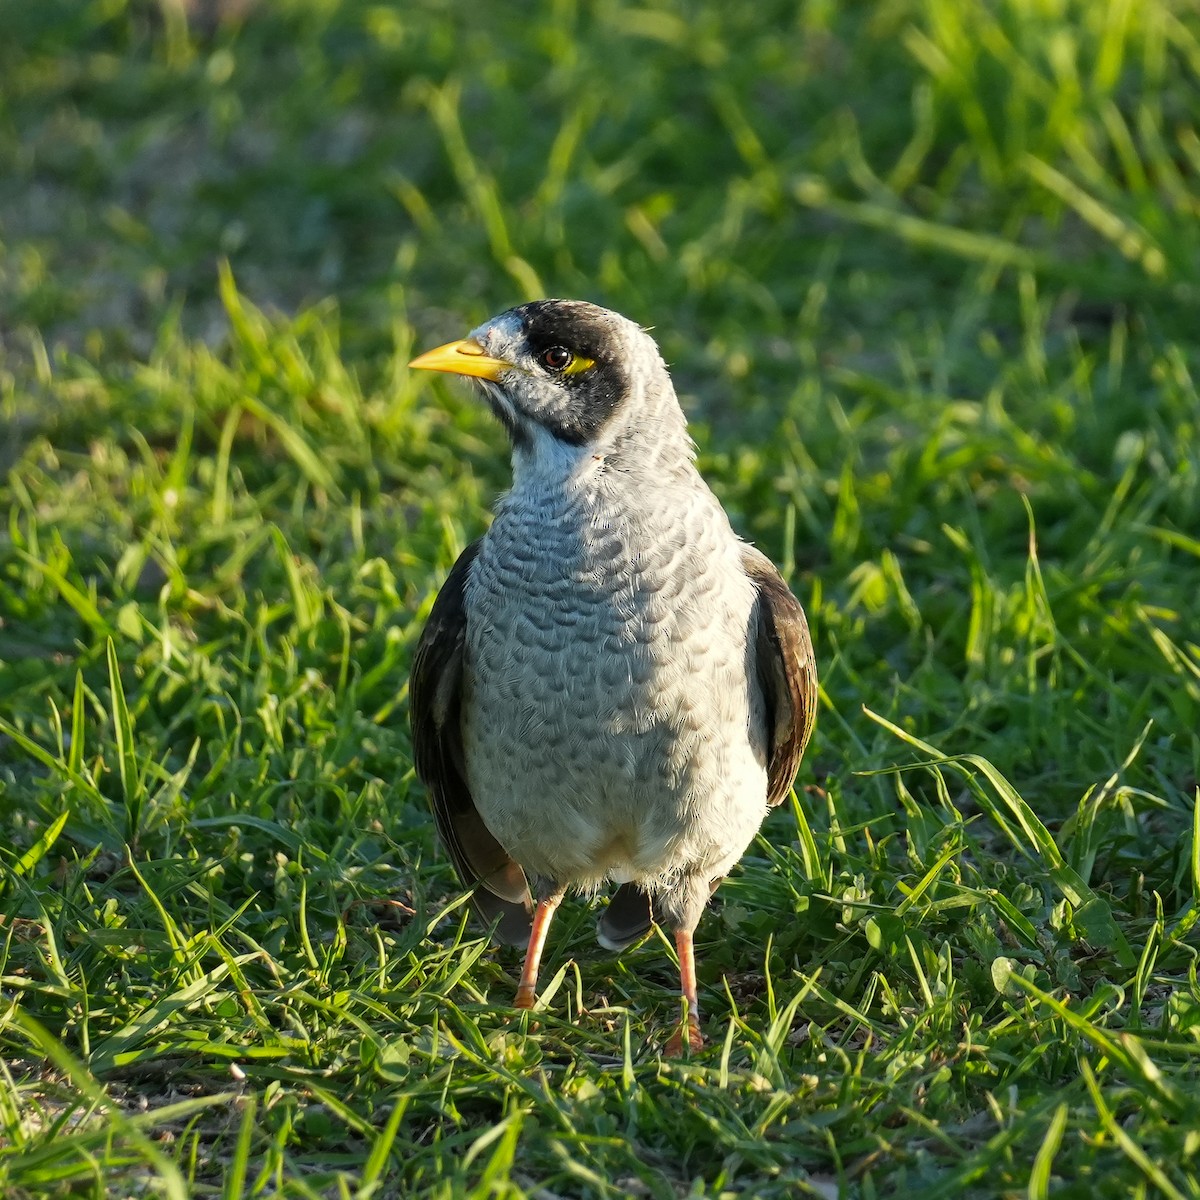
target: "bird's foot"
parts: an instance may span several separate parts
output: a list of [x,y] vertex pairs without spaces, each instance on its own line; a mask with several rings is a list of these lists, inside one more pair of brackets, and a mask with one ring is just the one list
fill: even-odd
[[[686,1021],[681,1021],[666,1044],[664,1051],[665,1057],[679,1058],[698,1053],[704,1048],[705,1040],[700,1030],[698,1020],[690,1014]],[[686,1044],[684,1038],[684,1032],[686,1028]]]
[[533,987],[522,984],[518,987],[516,995],[513,1003],[513,1007],[519,1010],[532,1010],[536,1002],[536,993]]

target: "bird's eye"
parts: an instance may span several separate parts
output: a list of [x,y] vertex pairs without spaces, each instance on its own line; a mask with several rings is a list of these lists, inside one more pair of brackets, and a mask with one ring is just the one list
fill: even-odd
[[542,352],[540,357],[543,365],[554,372],[563,372],[570,366],[574,358],[571,352],[562,347],[551,347]]

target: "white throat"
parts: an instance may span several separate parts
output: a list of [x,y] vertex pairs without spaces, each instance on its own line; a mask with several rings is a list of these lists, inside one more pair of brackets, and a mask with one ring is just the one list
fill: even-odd
[[512,455],[513,483],[511,494],[543,493],[549,491],[567,491],[586,485],[602,469],[604,456],[591,446],[569,444],[557,438],[547,430],[530,422],[526,428],[527,438],[514,446]]

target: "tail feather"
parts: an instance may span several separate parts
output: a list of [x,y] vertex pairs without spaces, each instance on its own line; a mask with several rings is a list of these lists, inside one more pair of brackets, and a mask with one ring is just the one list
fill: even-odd
[[616,890],[597,922],[597,939],[604,948],[613,951],[621,951],[648,933],[657,917],[649,894],[635,883],[624,883]]
[[486,924],[494,925],[493,939],[503,945],[527,946],[532,930],[532,906],[530,902],[521,903],[506,899],[493,893],[484,886],[476,886],[473,896],[474,905]]

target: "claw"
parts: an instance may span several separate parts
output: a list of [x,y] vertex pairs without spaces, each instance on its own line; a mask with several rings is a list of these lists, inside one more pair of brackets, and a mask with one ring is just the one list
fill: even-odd
[[[680,1058],[701,1052],[705,1045],[705,1040],[700,1030],[698,1022],[695,1017],[689,1015],[686,1022],[681,1021],[664,1048],[664,1056],[674,1058]],[[685,1049],[683,1034],[685,1026],[687,1030],[687,1044]]]

